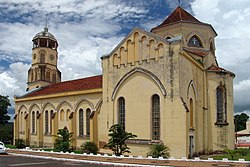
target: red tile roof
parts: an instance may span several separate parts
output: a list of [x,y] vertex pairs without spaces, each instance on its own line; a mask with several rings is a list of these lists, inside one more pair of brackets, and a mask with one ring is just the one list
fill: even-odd
[[209,52],[208,51],[200,50],[193,49],[187,48],[183,48],[183,50],[190,53],[198,56],[203,57],[209,54]]
[[165,21],[158,26],[154,28],[153,29],[166,26],[167,25],[181,21],[188,22],[196,23],[200,23],[204,24],[198,20],[185,10],[179,6],[179,7],[176,8],[173,13],[169,15]]
[[213,64],[213,65],[208,68],[207,69],[207,70],[212,71],[226,72],[226,70]]
[[213,64],[213,65],[207,68],[207,71],[217,72],[221,72],[224,73],[222,72],[227,73],[231,75],[234,76],[236,75],[234,73],[223,68],[217,66]]
[[22,98],[27,97],[31,97],[36,96],[53,94],[66,92],[77,91],[94,89],[98,88],[102,88],[102,75],[98,75],[100,76],[95,76],[73,80],[51,84],[47,86],[41,88],[37,90],[35,90],[21,97]]

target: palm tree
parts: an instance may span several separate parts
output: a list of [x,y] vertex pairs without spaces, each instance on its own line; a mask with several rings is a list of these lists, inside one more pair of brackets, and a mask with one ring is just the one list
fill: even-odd
[[153,144],[150,149],[150,151],[146,154],[149,156],[151,156],[155,158],[161,157],[165,157],[166,158],[170,157],[170,150],[166,145],[162,144]]
[[116,125],[111,126],[109,130],[110,133],[108,135],[110,138],[107,145],[104,146],[107,147],[111,149],[117,156],[121,155],[126,152],[129,153],[130,153],[129,149],[130,149],[125,142],[128,139],[137,137],[137,135],[130,133],[126,132],[119,124],[114,124]]
[[56,140],[54,145],[54,149],[57,151],[62,151],[64,152],[71,151],[70,148],[70,143],[72,140],[73,133],[72,132],[70,133],[67,128],[67,127],[62,128],[64,129],[59,129],[56,136]]

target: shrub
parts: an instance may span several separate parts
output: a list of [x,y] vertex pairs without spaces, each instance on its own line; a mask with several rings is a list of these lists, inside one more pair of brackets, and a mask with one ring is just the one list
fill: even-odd
[[25,141],[22,139],[17,139],[15,142],[16,147],[20,149],[27,147],[26,146]]
[[245,156],[248,154],[249,150],[247,149],[240,148],[242,149],[237,149],[237,151],[240,155]]
[[233,159],[236,155],[238,152],[239,151],[235,150],[225,149],[224,151],[230,156],[232,160],[233,160]]
[[157,158],[161,156],[161,157],[165,157],[166,158],[170,157],[170,150],[166,145],[162,144],[153,144],[150,149],[150,151],[146,154],[149,156],[153,156],[151,157]]
[[83,143],[81,146],[81,153],[88,153],[89,154],[90,153],[97,154],[98,150],[98,149],[97,145],[93,142],[85,142],[87,143]]

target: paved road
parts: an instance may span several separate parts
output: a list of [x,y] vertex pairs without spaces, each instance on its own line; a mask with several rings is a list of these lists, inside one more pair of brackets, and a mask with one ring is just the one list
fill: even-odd
[[[75,154],[59,154],[47,152],[26,151],[22,150],[12,150],[11,149],[7,152],[13,156],[0,156],[0,167],[5,167],[10,165],[15,166],[26,166],[30,167],[35,166],[41,167],[40,166],[50,167],[51,166],[55,167],[60,165],[60,167],[71,166],[96,166],[94,167],[113,166],[109,164],[112,163],[128,166],[152,166],[161,166],[184,167],[250,167],[249,162],[242,163],[238,162],[234,162],[210,161],[202,161],[180,160],[170,160],[166,159],[162,160],[153,159],[129,158],[116,158],[109,156],[110,157],[100,156],[91,156]],[[42,158],[67,159],[72,161],[61,161],[42,159]],[[41,157],[41,159],[35,159],[26,157],[29,156]],[[95,163],[96,164],[86,163],[86,161]],[[81,163],[77,162],[71,162],[74,161],[82,161]],[[5,165],[6,166],[1,166],[1,164]],[[100,162],[102,163],[100,166]]]
[[[89,167],[107,167],[107,166],[107,165],[103,165],[94,164],[78,162],[62,161],[53,160],[49,159],[45,159],[26,157],[17,156],[7,155],[0,155],[0,167],[69,167],[73,166]],[[108,165],[108,166],[111,166],[113,165]]]

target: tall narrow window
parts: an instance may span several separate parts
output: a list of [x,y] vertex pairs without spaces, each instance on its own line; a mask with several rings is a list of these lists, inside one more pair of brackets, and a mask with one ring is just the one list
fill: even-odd
[[41,52],[40,57],[40,63],[44,63],[45,61],[45,53],[43,52]]
[[194,99],[190,98],[190,128],[194,128],[193,117],[194,113],[193,115],[193,100]]
[[60,113],[60,121],[65,121],[65,113],[63,109],[62,109]]
[[88,136],[89,138],[90,134],[90,120],[89,115],[90,117],[91,110],[88,108],[86,111],[86,136]]
[[160,140],[160,97],[156,94],[152,96],[152,122],[151,120],[152,124],[152,140]]
[[83,109],[80,109],[79,112],[79,136],[83,136],[84,135],[84,131],[83,118],[84,120],[83,113]]
[[52,82],[56,82],[56,74],[57,73],[53,72],[52,77]]
[[36,112],[32,111],[32,134],[35,134],[35,113]]
[[50,113],[50,132],[52,135],[52,122],[53,110],[51,110]]
[[217,108],[217,123],[226,123],[226,92],[224,87],[220,86],[219,87],[218,86],[216,90]]
[[50,81],[50,71],[48,69],[46,72],[46,81]]
[[125,115],[125,99],[122,97],[121,96],[118,100],[118,122],[123,129],[124,131],[125,129],[125,120],[126,122]]
[[23,130],[23,112],[21,112],[19,120],[20,120],[20,132],[24,131]]
[[45,112],[45,134],[49,134],[49,117],[47,109]]

